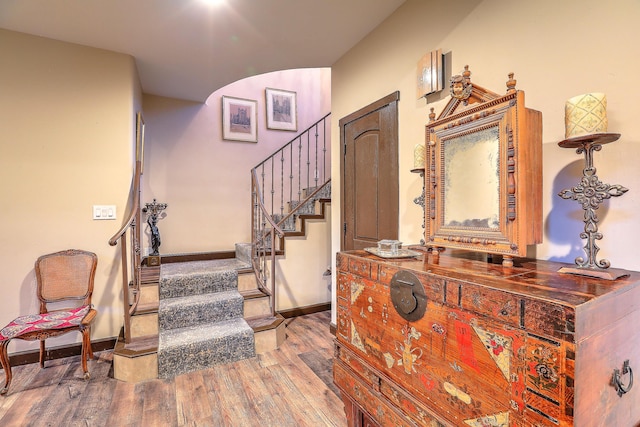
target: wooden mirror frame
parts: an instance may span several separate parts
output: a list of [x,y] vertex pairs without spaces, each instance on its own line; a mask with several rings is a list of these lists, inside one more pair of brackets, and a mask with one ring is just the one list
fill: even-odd
[[[441,248],[455,248],[503,255],[503,265],[508,266],[513,265],[513,256],[527,256],[527,246],[542,242],[542,116],[540,112],[526,108],[524,102],[524,92],[515,90],[516,83],[511,72],[507,84],[507,94],[502,96],[470,83],[470,72],[467,65],[463,74],[452,77],[450,85],[451,99],[437,119],[432,107],[429,122],[426,127],[425,190],[425,245],[431,247],[436,255]],[[488,129],[498,136],[497,183],[498,211],[490,226],[472,221],[462,224],[445,223],[445,176],[456,176],[453,167],[446,165],[445,152],[446,145],[465,139],[466,144]]]

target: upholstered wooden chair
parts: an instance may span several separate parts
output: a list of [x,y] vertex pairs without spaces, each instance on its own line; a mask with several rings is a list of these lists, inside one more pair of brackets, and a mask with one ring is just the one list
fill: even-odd
[[40,313],[20,316],[0,330],[0,359],[5,375],[5,386],[0,390],[0,394],[7,394],[12,378],[12,374],[8,354],[8,344],[13,339],[32,340],[40,340],[40,364],[44,369],[45,339],[75,331],[80,331],[82,335],[82,365],[85,380],[89,378],[87,363],[88,356],[93,358],[90,337],[91,324],[97,313],[91,306],[91,300],[97,263],[97,258],[94,253],[72,249],[41,256],[37,260],[35,264],[37,283],[37,293],[40,303]]

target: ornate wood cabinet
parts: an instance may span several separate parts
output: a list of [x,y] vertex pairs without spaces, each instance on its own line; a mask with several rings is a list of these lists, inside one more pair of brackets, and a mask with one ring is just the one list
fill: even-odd
[[627,277],[613,282],[557,273],[562,264],[544,261],[516,259],[512,268],[493,262],[484,254],[451,251],[437,256],[425,253],[418,258],[386,260],[362,251],[338,253],[336,345],[334,363],[334,381],[341,390],[350,426],[599,426],[627,427],[640,425],[640,392],[633,385],[633,369],[640,364],[640,336],[636,329],[640,322],[640,273],[633,272]]

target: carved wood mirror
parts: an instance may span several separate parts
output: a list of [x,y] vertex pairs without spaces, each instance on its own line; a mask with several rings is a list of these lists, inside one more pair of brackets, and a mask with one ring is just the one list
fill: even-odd
[[527,246],[542,242],[542,161],[542,117],[540,112],[526,108],[524,104],[524,92],[515,89],[516,82],[511,73],[507,82],[507,93],[502,96],[471,83],[469,70],[467,66],[462,74],[452,77],[450,85],[451,99],[437,119],[432,109],[426,129],[425,208],[425,243],[436,251],[440,248],[456,248],[504,255],[505,266],[512,265],[512,256],[526,256]]

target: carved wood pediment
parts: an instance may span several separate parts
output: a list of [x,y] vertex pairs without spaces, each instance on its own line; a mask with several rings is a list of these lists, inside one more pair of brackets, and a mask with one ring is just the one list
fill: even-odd
[[[467,64],[462,73],[451,77],[450,82],[450,92],[451,98],[436,120],[440,120],[459,113],[476,106],[475,104],[485,103],[499,98],[503,96],[471,82],[471,73]],[[513,78],[513,73],[510,73],[507,83],[508,93],[515,92],[515,86],[516,82]],[[435,119],[435,114],[431,119]]]

